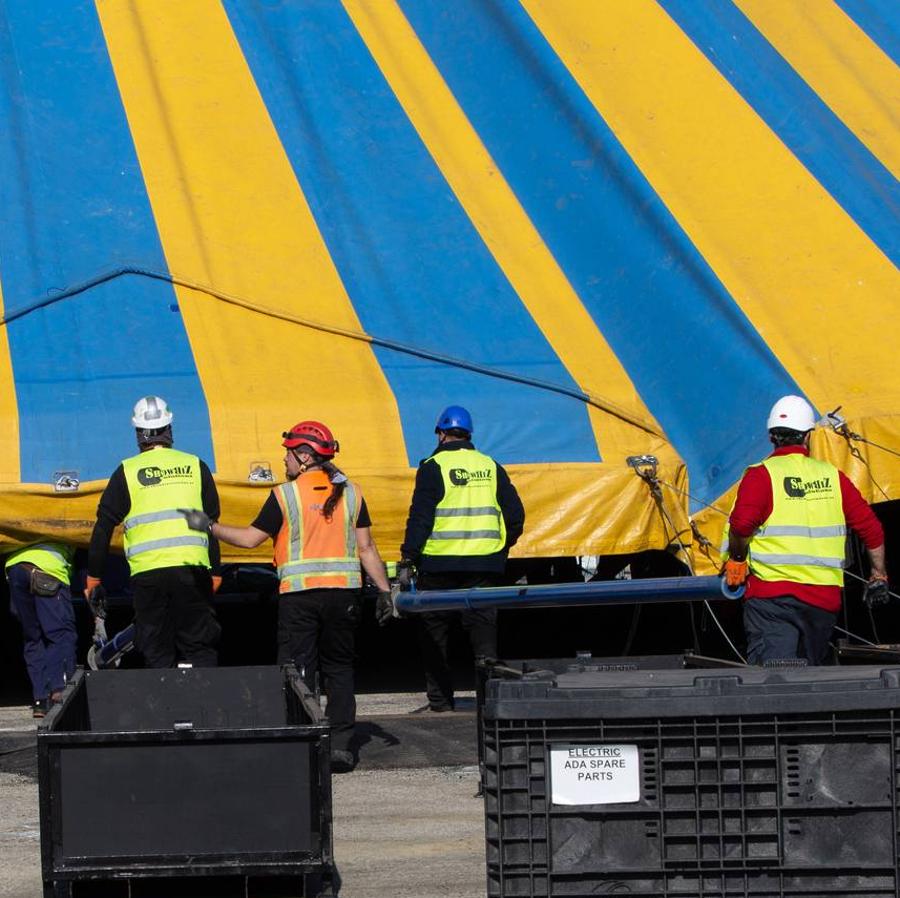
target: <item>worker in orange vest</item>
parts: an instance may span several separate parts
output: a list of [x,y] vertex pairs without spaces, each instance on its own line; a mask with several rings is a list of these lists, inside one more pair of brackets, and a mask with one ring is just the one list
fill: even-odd
[[372,537],[369,513],[360,488],[332,463],[339,446],[328,427],[318,421],[301,421],[284,434],[286,483],[273,488],[253,524],[242,528],[211,521],[202,511],[182,509],[190,528],[211,533],[223,543],[252,549],[271,537],[274,541],[274,559],[279,579],[278,634],[277,663],[294,663],[312,690],[320,670],[332,729],[332,771],[352,771],[356,761],[350,746],[355,722],[354,670],[355,632],[360,616],[362,567],[379,589],[378,615],[390,615],[393,608],[385,568]]

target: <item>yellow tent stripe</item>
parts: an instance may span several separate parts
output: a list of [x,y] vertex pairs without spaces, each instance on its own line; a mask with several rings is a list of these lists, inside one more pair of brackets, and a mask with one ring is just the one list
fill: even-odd
[[[362,328],[333,263],[221,5],[213,0],[161,4],[154,0],[125,3],[99,0],[98,9],[167,260],[173,274],[296,316],[358,333]],[[369,343],[343,339],[177,287],[178,299],[209,406],[218,475],[244,481],[251,461],[266,460],[279,470],[281,432],[302,418],[322,419],[337,433],[349,470],[365,467],[408,467],[397,405]],[[340,391],[341,402],[332,402],[331,391]]]
[[832,0],[811,0],[801,3],[778,0],[735,0],[736,4],[776,49],[855,134],[858,138],[896,177],[900,177],[900,69]]
[[[900,339],[898,316],[878,312],[895,307],[900,290],[898,271],[760,119],[654,0],[521,0],[526,9],[622,144],[764,339],[810,398],[822,409],[843,403],[848,414],[858,418],[898,406],[900,391],[893,358]],[[756,401],[751,383],[740,402]]]
[[[16,394],[8,336],[8,327],[4,325],[0,329],[0,418],[3,422],[3,426],[0,430],[0,482],[9,483],[18,483],[21,475],[19,464],[19,421]],[[4,313],[2,284],[0,284],[0,318]]]
[[[562,272],[433,63],[395,0],[343,0],[344,6],[410,120],[479,233],[528,310],[575,381],[602,404],[613,407],[659,431],[659,427],[639,397],[631,381]],[[589,407],[598,444],[619,443],[632,429]],[[611,403],[604,396],[616,397]]]

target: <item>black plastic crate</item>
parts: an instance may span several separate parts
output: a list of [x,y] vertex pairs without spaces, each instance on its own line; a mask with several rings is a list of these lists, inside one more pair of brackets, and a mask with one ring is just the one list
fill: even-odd
[[900,761],[900,668],[856,667],[718,670],[571,671],[518,681],[494,679],[487,682],[483,726],[488,896],[576,896],[622,894],[659,898],[826,896],[900,898],[898,875],[898,765]]
[[201,669],[78,671],[63,697],[38,729],[38,751],[42,862],[45,896],[221,896],[331,894],[335,874],[332,853],[329,728],[316,701],[292,666]]
[[484,792],[483,735],[483,710],[486,694],[486,684],[489,679],[533,680],[561,674],[606,674],[640,670],[678,670],[697,667],[744,667],[727,661],[698,655],[689,652],[659,655],[617,656],[604,656],[594,657],[590,652],[578,652],[574,658],[553,659],[519,659],[506,662],[487,658],[476,658],[476,690],[477,732],[481,781],[479,793]]

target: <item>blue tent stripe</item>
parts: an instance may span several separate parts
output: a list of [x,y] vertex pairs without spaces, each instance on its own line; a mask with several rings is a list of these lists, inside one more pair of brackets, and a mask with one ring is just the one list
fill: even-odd
[[[138,264],[164,272],[166,264],[93,2],[54,4],[7,3],[0,19],[0,64],[7,90],[0,92],[0,105],[19,95],[28,98],[27,108],[12,100],[0,116],[0,272],[7,314],[121,266]],[[150,392],[162,394],[175,409],[178,444],[213,461],[208,414],[192,353],[171,286],[161,282],[126,276],[10,321],[8,332],[20,417],[22,481],[47,482],[55,470],[73,468],[85,479],[106,478],[123,455],[135,451],[129,411],[137,398]]]
[[752,398],[761,407],[798,388],[719,281],[522,9],[512,5],[488,5],[472,0],[457,0],[450,6],[401,0],[404,11],[510,184],[634,382],[640,394],[690,468],[694,493],[709,500],[721,494],[742,472],[732,447],[738,444],[764,455],[766,444],[755,415],[732,416],[727,410],[736,397]]
[[[366,332],[453,357],[576,389],[572,380],[497,265],[421,141],[341,5],[330,0],[299,5],[255,6],[229,0],[225,8],[331,255]],[[472,410],[479,445],[508,463],[598,461],[599,455],[585,405],[556,393],[377,347],[375,351],[399,406],[410,463],[414,464],[434,447],[433,424],[442,405],[458,403]],[[551,421],[565,421],[565,428],[548,428]]]
[[837,4],[896,64],[900,66],[900,4],[895,0],[834,0]]
[[719,0],[657,0],[675,21],[822,185],[893,262],[900,265],[900,229],[895,225],[900,218],[900,183],[831,111],[773,48],[735,5]]

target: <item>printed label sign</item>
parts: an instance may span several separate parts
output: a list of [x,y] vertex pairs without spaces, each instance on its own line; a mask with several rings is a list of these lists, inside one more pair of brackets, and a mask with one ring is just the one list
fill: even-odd
[[637,745],[604,744],[600,745],[569,744],[550,746],[551,801],[555,805],[586,805],[637,802],[640,798],[640,763]]

